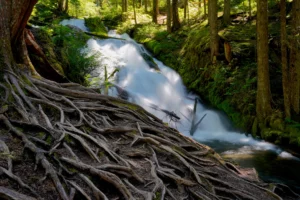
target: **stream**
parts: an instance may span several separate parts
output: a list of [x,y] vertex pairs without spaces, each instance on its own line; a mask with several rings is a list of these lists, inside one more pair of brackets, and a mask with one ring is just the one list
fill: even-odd
[[[266,182],[273,182],[286,184],[299,193],[300,193],[300,173],[297,172],[300,168],[300,159],[283,150],[283,149],[270,143],[252,138],[250,135],[234,131],[234,128],[226,116],[220,112],[207,107],[201,103],[200,97],[187,91],[178,73],[166,66],[160,61],[152,57],[142,45],[137,43],[126,34],[119,35],[113,30],[108,32],[108,36],[121,39],[90,39],[87,43],[87,47],[83,50],[92,55],[96,53],[98,57],[99,65],[91,74],[90,80],[93,87],[103,87],[103,91],[107,88],[108,95],[122,98],[139,105],[182,133],[194,139],[211,147],[223,157],[245,168],[255,168],[262,180]],[[84,20],[74,19],[61,21],[62,25],[71,25],[76,26],[84,31],[88,31],[84,24]],[[107,71],[107,78],[105,81],[105,71]],[[193,111],[196,103],[196,112]],[[114,73],[116,69],[118,73]]]

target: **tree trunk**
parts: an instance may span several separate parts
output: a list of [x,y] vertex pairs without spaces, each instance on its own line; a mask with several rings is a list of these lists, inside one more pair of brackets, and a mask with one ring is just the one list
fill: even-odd
[[153,0],[153,8],[152,21],[157,24],[157,18],[159,14],[158,0]]
[[[0,21],[0,39],[1,37],[0,44],[0,67],[5,69],[10,69],[15,67],[15,61],[21,64],[25,62],[24,52],[27,52],[27,49],[25,50],[26,47],[24,39],[24,30],[33,8],[37,1],[38,0],[9,0],[11,1],[0,0],[0,14],[1,12]],[[18,54],[20,52],[23,54]]]
[[181,27],[179,19],[178,10],[178,0],[172,0],[172,22],[173,22],[172,26],[171,30],[172,28],[172,32],[176,31],[177,30]]
[[184,0],[184,20],[186,20],[187,16],[187,11],[188,7],[187,9],[188,5],[188,0]]
[[231,22],[230,17],[230,0],[224,0],[224,8],[223,21],[225,25],[226,25],[230,24],[230,20]]
[[271,102],[270,81],[269,77],[268,48],[268,0],[258,0],[257,3],[257,67],[258,69],[257,74],[258,78],[257,83],[257,89],[256,110],[258,119],[259,127],[262,128],[264,127],[265,120],[271,113]]
[[136,4],[135,0],[132,0],[133,2],[134,18],[135,24],[137,24],[136,11]]
[[251,0],[248,0],[249,4],[249,19],[253,18],[252,17],[252,13]]
[[171,30],[171,25],[172,21],[171,18],[172,20],[171,13],[171,0],[167,0],[167,30],[170,34]]
[[290,69],[291,81],[290,88],[291,100],[292,110],[297,114],[299,114],[299,106],[300,86],[300,65],[299,40],[299,36],[296,35],[299,34],[300,20],[300,2],[299,0],[295,0],[293,1],[292,14],[291,35],[291,40],[290,61]]
[[69,7],[69,0],[66,0],[65,3],[65,11],[67,14]]
[[122,0],[123,5],[122,6],[122,11],[124,12],[128,12],[128,0]]
[[67,4],[67,0],[59,0],[58,3],[58,11],[62,13],[64,13],[68,10],[66,8]]
[[286,31],[286,0],[280,0],[280,21],[281,45],[281,55],[282,75],[282,84],[283,88],[284,104],[285,117],[287,118],[291,118],[290,109],[290,101],[289,82],[289,75],[288,77],[289,72],[287,62],[287,43],[286,38],[287,40]]
[[148,0],[144,0],[144,3],[145,13],[149,12],[148,11]]
[[219,38],[218,34],[217,15],[217,0],[209,0],[209,17],[210,35],[210,40],[211,56],[211,60],[214,64],[216,61],[216,59],[219,54]]
[[206,0],[203,0],[204,4],[204,16],[207,17],[207,7]]

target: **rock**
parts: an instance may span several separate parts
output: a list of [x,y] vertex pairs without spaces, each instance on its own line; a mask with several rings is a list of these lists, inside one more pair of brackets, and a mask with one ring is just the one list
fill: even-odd
[[147,63],[151,69],[156,69],[154,70],[160,71],[159,67],[158,66],[154,61],[152,57],[145,53],[141,53],[142,56]]

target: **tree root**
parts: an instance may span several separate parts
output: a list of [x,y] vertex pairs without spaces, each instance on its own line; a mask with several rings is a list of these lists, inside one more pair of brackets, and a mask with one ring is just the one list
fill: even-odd
[[[234,165],[227,164],[210,148],[182,135],[175,130],[164,125],[159,119],[138,106],[117,98],[98,94],[94,91],[73,83],[58,83],[43,79],[36,79],[27,75],[22,75],[26,80],[13,73],[6,73],[6,84],[0,83],[0,87],[5,94],[0,99],[2,103],[0,109],[0,133],[12,133],[10,137],[0,137],[0,172],[22,188],[21,193],[15,191],[15,186],[0,187],[0,197],[15,199],[34,199],[28,196],[33,195],[47,199],[47,194],[50,190],[58,199],[71,200],[82,196],[86,199],[112,199],[116,198],[127,199],[230,199],[235,198],[240,199],[273,200],[284,199],[278,195],[287,194],[281,191],[286,187],[279,187],[273,191],[259,182],[252,182],[245,179]],[[21,160],[15,163],[10,152],[17,152]],[[29,163],[36,167],[26,167],[28,171],[23,178],[21,169]],[[26,159],[25,151],[17,149],[28,149],[32,156]],[[290,191],[289,199],[296,199],[300,197]],[[32,182],[27,174],[32,174],[37,181]]]

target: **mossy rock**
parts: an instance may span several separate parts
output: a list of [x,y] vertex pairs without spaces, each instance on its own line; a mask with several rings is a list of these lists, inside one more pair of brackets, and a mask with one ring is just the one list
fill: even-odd
[[158,55],[160,54],[162,50],[162,46],[161,43],[155,40],[150,40],[150,41],[145,43],[145,45],[150,51],[154,53],[154,55]]
[[84,18],[85,22],[85,25],[88,27],[89,31],[95,34],[103,36],[107,36],[107,30],[104,25],[102,21],[99,17],[91,17],[89,18]]
[[158,66],[155,62],[152,57],[145,53],[140,54],[142,55],[142,56],[149,66],[149,67],[158,71],[160,71],[159,67]]
[[280,141],[284,133],[283,131],[271,129],[272,128],[266,128],[262,130],[261,133],[262,139],[264,139],[268,141],[274,142],[277,141],[277,142]]

